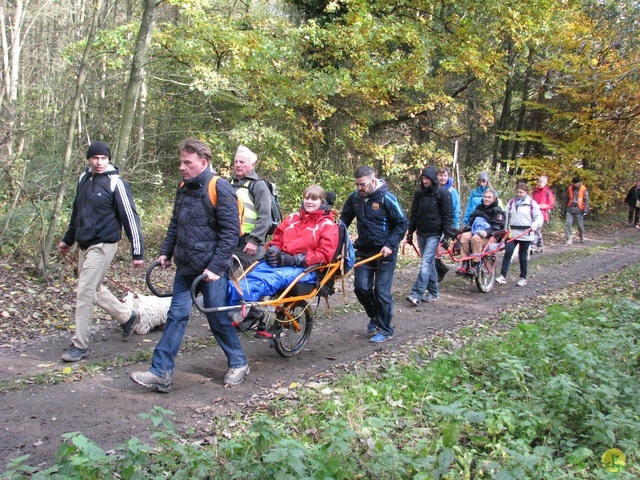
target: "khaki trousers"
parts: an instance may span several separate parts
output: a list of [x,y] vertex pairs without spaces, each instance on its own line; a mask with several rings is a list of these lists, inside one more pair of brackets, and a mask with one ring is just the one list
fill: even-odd
[[100,243],[91,246],[85,250],[79,250],[78,261],[78,280],[76,306],[76,330],[73,339],[73,343],[76,347],[84,349],[88,348],[90,337],[90,331],[93,319],[94,308],[97,304],[122,325],[127,322],[132,314],[132,310],[111,293],[103,284],[107,271],[117,251],[117,243]]

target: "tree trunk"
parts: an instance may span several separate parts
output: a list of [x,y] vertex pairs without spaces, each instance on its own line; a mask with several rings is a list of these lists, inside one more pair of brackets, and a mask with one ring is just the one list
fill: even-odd
[[508,155],[508,141],[500,139],[500,134],[504,131],[508,129],[511,121],[511,108],[514,84],[513,67],[515,56],[515,49],[512,41],[508,38],[507,42],[508,56],[508,70],[507,79],[501,114],[496,130],[494,149],[493,167],[496,167],[498,163],[506,159]]
[[155,19],[160,1],[156,0],[145,0],[145,6],[138,35],[128,84],[122,109],[120,132],[116,145],[114,158],[114,162],[124,169],[126,163],[130,137],[132,129],[136,104],[142,83],[144,68],[147,62],[148,53],[150,46]]
[[[526,105],[529,96],[529,92],[532,81],[531,75],[533,74],[531,67],[533,65],[534,57],[534,49],[530,47],[529,51],[527,73],[526,73],[522,91],[522,96],[520,108],[519,110],[517,124],[515,129],[518,133],[524,129],[524,123],[527,110]],[[520,148],[520,143],[517,139],[513,145],[511,156],[511,160],[517,160]]]
[[52,248],[57,223],[62,206],[66,188],[73,148],[73,141],[75,134],[75,126],[78,119],[78,115],[88,66],[93,43],[98,27],[98,21],[100,12],[102,8],[102,0],[96,0],[94,7],[90,30],[88,35],[84,52],[79,68],[75,91],[70,113],[67,132],[66,148],[62,167],[58,192],[54,206],[52,210],[51,218],[42,248],[41,255],[37,268],[38,273],[44,273]]

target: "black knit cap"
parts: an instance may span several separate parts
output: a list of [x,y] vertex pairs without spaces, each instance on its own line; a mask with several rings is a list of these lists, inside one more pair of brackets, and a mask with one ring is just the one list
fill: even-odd
[[572,182],[573,184],[578,183],[582,182],[581,181],[580,177],[579,176],[575,176],[572,180]]
[[88,159],[94,156],[99,155],[106,155],[111,161],[111,152],[109,147],[106,143],[99,141],[91,143],[87,151],[86,158]]

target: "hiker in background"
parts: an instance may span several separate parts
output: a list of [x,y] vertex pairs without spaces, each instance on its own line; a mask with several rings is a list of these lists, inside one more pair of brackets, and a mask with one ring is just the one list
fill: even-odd
[[361,166],[355,170],[354,175],[356,190],[349,195],[343,207],[341,219],[347,227],[356,219],[358,237],[354,244],[357,261],[362,261],[380,253],[382,257],[354,269],[354,291],[359,301],[363,306],[369,318],[367,333],[373,336],[370,341],[374,343],[385,342],[393,337],[394,329],[392,325],[394,304],[391,289],[397,259],[398,247],[407,229],[407,219],[396,197],[390,193],[384,180],[375,178],[373,167]]
[[[167,268],[173,258],[177,268],[174,279],[172,299],[163,333],[154,350],[149,371],[131,373],[130,377],[136,383],[163,393],[170,392],[175,366],[175,359],[180,349],[193,305],[190,291],[193,281],[200,275],[206,276],[199,286],[205,308],[227,306],[227,288],[231,261],[234,249],[237,245],[240,227],[237,197],[233,188],[226,179],[218,178],[215,184],[217,195],[216,205],[211,205],[215,222],[211,221],[205,205],[209,184],[214,174],[211,164],[211,151],[206,144],[194,138],[188,138],[178,145],[179,169],[183,178],[177,190],[172,217],[157,260],[162,268]],[[242,382],[249,369],[239,338],[225,312],[206,313],[211,332],[227,357],[228,371],[224,378],[225,385],[235,385]]]
[[544,222],[544,218],[540,208],[536,201],[528,194],[529,188],[526,183],[522,182],[517,184],[515,191],[515,197],[510,200],[505,211],[507,219],[505,228],[511,229],[511,237],[515,237],[522,234],[527,230],[532,230],[527,234],[522,236],[515,240],[507,242],[501,268],[500,275],[496,280],[497,283],[505,284],[507,275],[515,248],[519,246],[519,256],[520,274],[516,285],[523,287],[527,285],[528,250],[531,243],[534,239],[534,232],[540,228]]
[[471,216],[477,207],[482,204],[484,192],[488,189],[492,190],[497,199],[498,193],[492,189],[488,174],[485,170],[478,174],[477,184],[478,186],[470,192],[470,196],[466,205],[463,221],[463,225],[469,225],[469,221]]
[[583,219],[588,214],[589,208],[589,197],[587,188],[582,184],[579,176],[575,176],[572,180],[572,184],[568,189],[564,210],[564,214],[566,222],[566,238],[565,245],[572,245],[573,225],[575,219],[578,228],[580,241],[582,244],[584,240],[584,224]]
[[446,167],[440,167],[436,169],[438,180],[438,185],[449,192],[451,197],[453,212],[452,229],[457,230],[460,228],[461,212],[460,197],[458,192],[453,185],[453,179],[450,175],[450,170]]
[[[538,204],[545,223],[549,223],[549,211],[554,208],[555,200],[553,192],[548,185],[548,180],[546,176],[540,176],[536,187],[532,191],[531,196]],[[533,243],[535,252],[542,253],[544,249],[544,245],[542,231],[542,226],[538,230],[534,231],[534,239]]]
[[271,223],[271,195],[265,182],[259,182],[260,178],[255,171],[255,165],[257,161],[257,155],[247,147],[242,145],[237,148],[234,160],[234,174],[231,183],[237,194],[244,204],[244,223],[242,227],[243,235],[239,237],[239,241],[234,253],[239,259],[243,267],[245,268],[264,257],[264,246]]
[[452,232],[452,225],[453,209],[450,192],[445,188],[440,186],[438,181],[440,177],[433,166],[429,166],[421,172],[419,188],[414,193],[411,209],[406,240],[408,244],[413,245],[413,234],[417,231],[418,248],[422,255],[418,276],[409,295],[405,297],[408,302],[416,307],[421,301],[432,302],[439,300],[439,293],[438,276],[435,263],[436,252],[442,235],[446,242],[455,237]]
[[130,241],[133,266],[137,268],[143,267],[144,242],[139,218],[129,184],[120,177],[118,169],[111,163],[111,151],[106,143],[98,141],[90,144],[86,155],[89,165],[79,179],[68,229],[58,246],[58,251],[63,254],[67,254],[74,243],[78,243],[78,279],[75,316],[76,329],[72,340],[73,344],[61,357],[65,362],[77,362],[88,355],[90,332],[95,305],[99,306],[120,324],[123,330],[121,336],[122,340],[128,340],[140,318],[139,314],[125,305],[108,290],[103,284],[106,273],[116,253],[123,227]]
[[628,206],[628,226],[635,226],[640,228],[640,179],[637,179],[635,185],[636,186],[631,187],[626,195],[624,203]]

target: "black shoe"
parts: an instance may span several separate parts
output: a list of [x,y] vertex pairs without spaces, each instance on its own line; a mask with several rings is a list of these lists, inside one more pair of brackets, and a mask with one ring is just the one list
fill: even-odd
[[121,338],[123,341],[127,341],[130,338],[134,331],[135,326],[139,324],[141,318],[139,313],[133,310],[130,318],[126,323],[122,325],[122,330]]
[[265,313],[257,311],[253,307],[244,319],[235,326],[238,331],[243,333],[255,326],[259,329],[263,319]]

